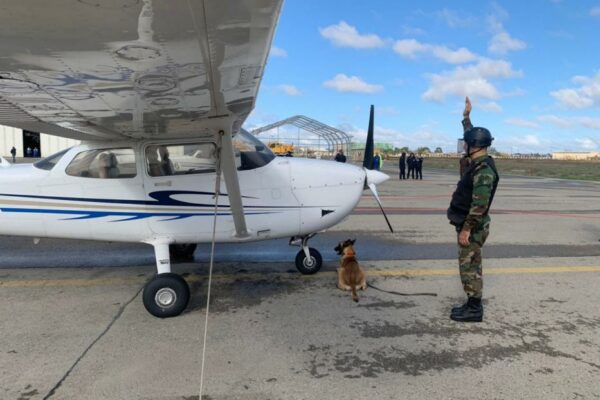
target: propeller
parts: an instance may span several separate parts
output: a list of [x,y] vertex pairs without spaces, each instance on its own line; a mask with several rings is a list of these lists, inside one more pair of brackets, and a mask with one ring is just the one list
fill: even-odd
[[385,174],[373,169],[374,140],[373,136],[374,130],[374,106],[371,104],[370,113],[369,124],[364,156],[363,165],[366,174],[365,179],[365,189],[368,188],[375,198],[391,232],[394,233],[393,229],[387,216],[384,210],[376,189],[376,185],[385,181],[390,178]]
[[[377,192],[375,183],[368,183],[367,185],[368,187],[371,191],[375,198],[384,217],[389,228],[391,233],[394,233],[393,229],[389,220],[385,212]],[[366,179],[367,183],[369,181],[368,174]],[[370,172],[378,172],[376,171],[367,171]]]
[[368,131],[363,162],[363,167],[367,169],[371,170],[373,166],[374,140],[373,138],[374,124],[374,107],[372,104],[370,107],[370,115],[369,122]]

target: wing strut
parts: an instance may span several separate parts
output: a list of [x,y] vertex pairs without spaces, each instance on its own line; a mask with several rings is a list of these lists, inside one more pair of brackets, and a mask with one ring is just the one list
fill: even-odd
[[241,238],[249,236],[246,224],[241,196],[241,192],[238,178],[232,139],[232,131],[231,128],[226,132],[222,130],[218,133],[221,135],[221,165],[226,185],[230,207],[232,214],[236,231],[236,236]]

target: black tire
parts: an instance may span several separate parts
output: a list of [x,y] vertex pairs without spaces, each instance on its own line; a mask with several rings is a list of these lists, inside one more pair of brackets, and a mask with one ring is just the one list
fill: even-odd
[[187,282],[179,275],[172,273],[164,273],[156,276],[146,284],[143,293],[143,302],[147,311],[154,316],[160,318],[167,318],[176,316],[182,313],[188,305],[190,297],[190,291]]
[[322,266],[322,256],[317,250],[313,248],[309,248],[310,260],[309,263],[307,259],[303,250],[300,250],[297,255],[295,261],[296,266],[299,271],[300,272],[305,275],[309,275],[314,274],[320,270]]
[[194,253],[197,247],[197,244],[170,244],[169,249],[170,257],[172,262],[190,261],[194,259]]

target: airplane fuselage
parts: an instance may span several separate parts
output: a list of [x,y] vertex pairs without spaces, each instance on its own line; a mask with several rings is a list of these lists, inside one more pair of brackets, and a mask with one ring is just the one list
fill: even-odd
[[[211,241],[215,208],[216,174],[214,164],[198,158],[197,154],[214,143],[188,140],[155,141],[145,140],[123,143],[84,143],[69,149],[53,165],[19,164],[0,169],[0,234],[50,238],[63,238],[131,242],[152,242],[159,239],[169,243],[199,243]],[[238,173],[249,236],[237,237],[224,181],[221,181],[217,212],[216,241],[229,242],[300,236],[324,230],[338,223],[351,212],[358,202],[364,189],[365,173],[360,167],[330,161],[280,157],[276,157],[256,168],[239,167]],[[180,152],[169,156],[172,170],[167,174],[153,172],[150,159],[152,152],[164,147]],[[108,167],[102,165],[102,155],[112,155],[115,165]]]

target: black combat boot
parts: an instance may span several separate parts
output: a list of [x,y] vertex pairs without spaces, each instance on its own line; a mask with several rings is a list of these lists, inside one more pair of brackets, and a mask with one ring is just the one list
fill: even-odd
[[467,303],[461,307],[457,307],[457,311],[452,313],[450,317],[453,320],[459,322],[481,322],[483,317],[483,307],[481,303],[481,299],[478,299],[473,297],[469,297]]
[[455,314],[464,312],[464,311],[467,307],[469,303],[468,304],[468,301],[462,305],[458,306],[454,306],[451,311],[451,314]]

